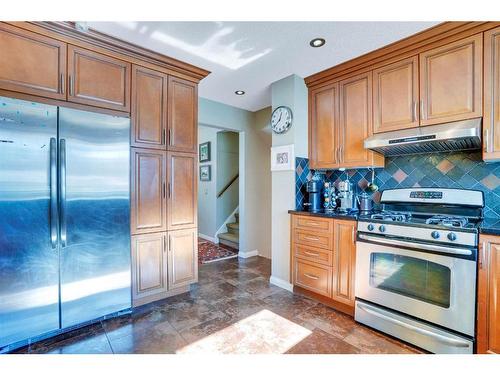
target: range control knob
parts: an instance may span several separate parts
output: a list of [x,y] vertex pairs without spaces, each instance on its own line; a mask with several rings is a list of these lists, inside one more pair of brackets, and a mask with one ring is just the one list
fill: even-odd
[[451,241],[455,241],[457,237],[455,233],[454,232],[450,232],[449,234],[448,232],[447,238]]
[[374,225],[372,224],[368,224],[367,228],[369,231],[373,231],[374,229]]
[[438,239],[440,236],[439,232],[435,231],[434,230],[431,234],[432,238],[434,239]]
[[379,228],[380,233],[381,232],[385,232],[386,228],[385,225],[380,225]]

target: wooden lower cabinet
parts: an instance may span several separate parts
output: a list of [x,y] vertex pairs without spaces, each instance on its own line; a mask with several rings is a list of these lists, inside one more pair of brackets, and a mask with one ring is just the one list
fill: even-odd
[[345,304],[354,307],[354,283],[355,257],[356,253],[355,244],[355,240],[356,222],[351,220],[334,220],[334,276],[332,294],[332,298],[337,301]]
[[198,251],[197,228],[173,231],[168,232],[168,270],[169,288],[172,289],[188,285],[198,281]]
[[500,354],[500,236],[481,235],[480,240],[478,282],[478,296],[477,349],[478,353]]
[[325,218],[303,215],[293,214],[291,220],[291,274],[292,284],[307,294],[311,293],[311,297],[315,297],[341,311],[353,315],[354,311],[354,286],[356,221]]
[[314,262],[301,259],[297,259],[294,264],[295,285],[308,289],[316,293],[327,297],[331,297],[332,271],[332,267],[325,266]]
[[132,256],[132,293],[133,305],[135,306],[155,300],[163,298],[168,290],[167,265],[166,238],[166,232],[132,236],[131,246]]
[[186,291],[189,285],[198,281],[198,266],[197,227],[186,230],[153,233],[132,236],[131,246],[132,258],[132,298],[134,307],[171,296]]

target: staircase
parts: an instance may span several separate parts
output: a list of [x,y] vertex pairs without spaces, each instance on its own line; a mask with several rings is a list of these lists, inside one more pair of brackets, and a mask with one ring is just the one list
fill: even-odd
[[239,213],[235,213],[236,222],[226,224],[227,232],[218,234],[219,242],[220,244],[225,245],[234,249],[237,250],[239,249]]

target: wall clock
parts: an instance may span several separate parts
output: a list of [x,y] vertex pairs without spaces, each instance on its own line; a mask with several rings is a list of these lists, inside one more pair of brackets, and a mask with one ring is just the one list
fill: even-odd
[[292,111],[289,107],[283,106],[278,106],[273,112],[271,118],[271,127],[273,131],[277,134],[281,134],[286,132],[291,127],[293,119]]

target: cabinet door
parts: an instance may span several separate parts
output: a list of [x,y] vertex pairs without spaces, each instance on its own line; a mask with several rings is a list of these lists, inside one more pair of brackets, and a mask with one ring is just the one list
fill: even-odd
[[355,299],[354,290],[355,255],[355,234],[356,222],[352,221],[334,220],[334,256],[333,279],[333,289],[332,298],[340,302],[350,306],[354,306]]
[[418,56],[415,56],[380,68],[373,71],[373,78],[374,84],[373,91],[374,133],[379,133],[388,131],[405,129],[419,126],[419,121],[417,108],[419,92],[418,89]]
[[130,63],[126,62],[85,49],[69,45],[68,48],[68,71],[69,87],[68,100],[72,102],[96,106],[123,111],[130,111],[130,77],[131,67]]
[[133,146],[157,149],[166,149],[167,109],[167,76],[159,72],[135,65],[132,68],[132,106],[131,110],[132,122],[132,128],[131,145]]
[[483,129],[484,133],[483,150],[483,160],[500,161],[500,27],[484,33],[485,48],[484,55],[485,60],[484,64],[485,68],[484,75],[484,116]]
[[168,134],[169,132],[168,150],[172,151],[197,152],[197,109],[198,105],[197,90],[197,84],[174,77],[169,77],[168,82]]
[[482,236],[481,241],[478,278],[478,318],[477,349],[478,353],[493,353],[500,354],[500,237],[488,236]]
[[167,227],[166,222],[166,152],[152,150],[131,148],[131,154],[132,164],[131,169],[132,173],[131,184],[131,230],[132,234],[138,234],[165,231]]
[[133,305],[135,306],[158,299],[163,298],[168,289],[167,269],[166,238],[166,233],[155,233],[146,235],[132,236],[131,246],[132,254],[132,293]]
[[5,24],[0,24],[0,88],[23,93],[65,100],[66,55],[67,51],[66,43],[49,38]]
[[420,54],[420,75],[421,125],[430,125],[450,121],[462,120],[482,116],[482,35],[480,34],[424,52]]
[[197,224],[197,189],[196,154],[180,153],[168,152],[168,159],[167,169],[168,179],[168,201],[167,205],[168,209],[168,229],[173,230],[189,228],[194,228]]
[[317,169],[336,168],[338,165],[338,134],[339,112],[339,105],[338,84],[336,83],[310,91],[310,114],[309,137],[310,141],[309,150],[311,168]]
[[349,168],[373,166],[379,165],[383,166],[383,157],[364,148],[364,140],[372,134],[372,72],[367,72],[344,80],[339,83],[340,102],[339,141],[339,148],[340,160],[339,167],[345,167]]
[[168,242],[169,258],[168,262],[169,290],[173,289],[191,284],[198,281],[198,259],[197,228],[175,231],[168,232]]

